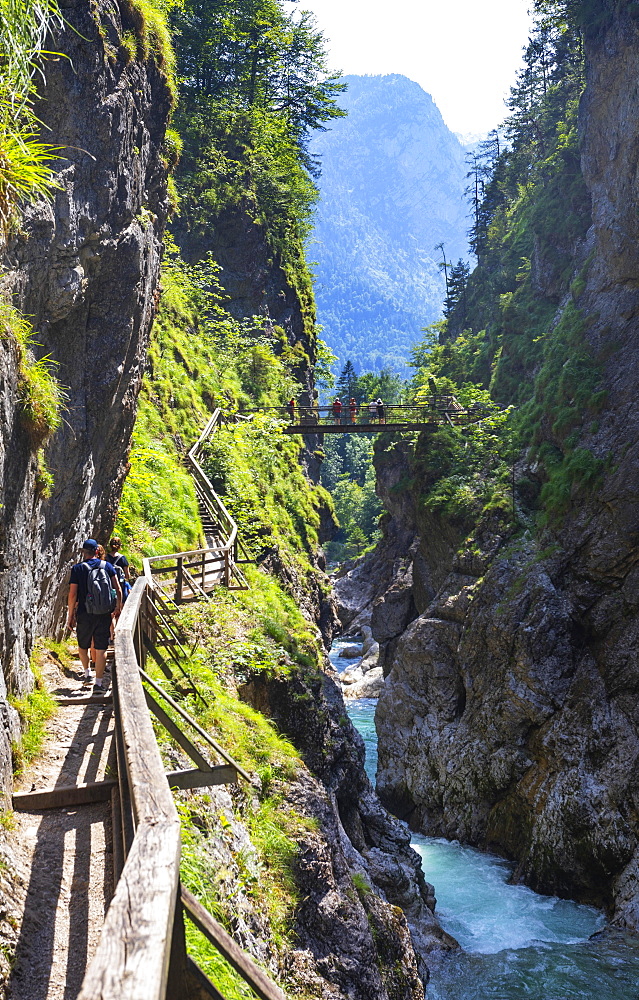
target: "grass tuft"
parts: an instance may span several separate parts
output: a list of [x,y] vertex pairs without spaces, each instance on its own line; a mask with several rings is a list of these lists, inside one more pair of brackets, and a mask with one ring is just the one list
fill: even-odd
[[46,735],[46,722],[57,712],[57,703],[46,687],[42,675],[41,669],[42,643],[37,643],[31,659],[31,667],[35,680],[34,689],[22,698],[9,697],[9,703],[18,711],[23,729],[20,741],[12,745],[13,771],[16,776],[21,775],[26,767],[41,753]]
[[60,425],[62,407],[67,397],[62,387],[53,373],[56,364],[49,356],[37,360],[33,352],[34,340],[34,331],[26,318],[0,293],[0,337],[13,339],[18,355],[18,407],[20,420],[28,434],[32,447],[39,450]]

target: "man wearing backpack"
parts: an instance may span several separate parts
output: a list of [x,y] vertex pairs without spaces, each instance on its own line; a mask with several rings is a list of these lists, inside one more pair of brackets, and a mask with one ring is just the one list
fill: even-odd
[[92,538],[84,542],[82,549],[82,561],[72,567],[69,586],[67,627],[71,630],[76,623],[79,657],[84,668],[83,680],[88,683],[92,678],[89,659],[89,652],[92,641],[96,652],[96,667],[95,688],[102,689],[106,658],[106,651],[110,640],[111,618],[113,612],[119,613],[122,606],[122,590],[115,570],[112,564],[96,558],[98,543]]

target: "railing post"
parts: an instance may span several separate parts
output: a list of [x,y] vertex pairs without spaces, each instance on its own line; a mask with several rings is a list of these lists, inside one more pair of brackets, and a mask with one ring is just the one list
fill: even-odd
[[205,578],[206,574],[205,567],[206,554],[207,553],[203,552],[201,558],[201,585],[203,590],[206,590],[205,583]]
[[166,1000],[185,1000],[189,995],[187,967],[187,957],[183,910],[179,883],[178,888],[173,926],[166,992]]
[[224,583],[227,588],[230,586],[230,553],[228,548],[224,548]]
[[178,604],[182,602],[183,586],[183,557],[179,556],[177,560],[176,590],[175,600]]

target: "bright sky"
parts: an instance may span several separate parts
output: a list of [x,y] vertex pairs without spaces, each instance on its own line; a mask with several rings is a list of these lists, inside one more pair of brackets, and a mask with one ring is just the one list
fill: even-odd
[[529,0],[386,0],[300,0],[299,8],[314,11],[320,28],[329,42],[330,67],[348,74],[402,74],[419,83],[434,99],[450,129],[460,133],[484,134],[499,124],[506,114],[504,103],[521,62],[521,51],[527,40],[530,21],[527,11]]

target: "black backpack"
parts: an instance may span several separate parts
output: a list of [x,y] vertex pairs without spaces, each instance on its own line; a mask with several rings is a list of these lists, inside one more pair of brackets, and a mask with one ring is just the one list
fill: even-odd
[[118,554],[111,557],[111,562],[114,567],[119,582],[121,587],[123,602],[125,601],[131,590],[131,585],[127,580],[123,569],[116,561],[123,558],[121,554]]
[[116,593],[112,586],[106,570],[106,563],[101,560],[98,566],[90,567],[87,580],[87,594],[85,604],[87,613],[101,615],[112,613],[115,609],[117,601]]

